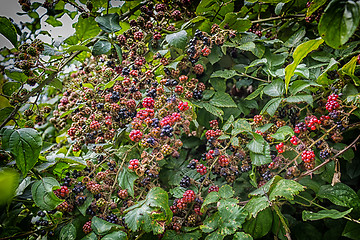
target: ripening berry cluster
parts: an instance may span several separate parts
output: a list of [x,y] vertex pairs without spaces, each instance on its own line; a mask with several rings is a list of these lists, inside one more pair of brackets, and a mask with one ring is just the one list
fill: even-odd
[[340,106],[339,101],[338,103],[338,98],[340,96],[334,93],[330,95],[329,94],[327,101],[326,106],[325,106],[328,111],[331,112],[338,109]]

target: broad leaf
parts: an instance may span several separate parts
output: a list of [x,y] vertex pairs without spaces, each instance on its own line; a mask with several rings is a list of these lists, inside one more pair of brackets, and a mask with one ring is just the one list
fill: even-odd
[[200,231],[199,230],[192,232],[177,232],[173,230],[167,230],[164,235],[163,240],[196,240],[200,239],[202,235]]
[[76,238],[76,230],[75,226],[71,223],[70,223],[61,228],[59,239],[62,240],[75,240]]
[[338,183],[333,186],[329,185],[322,185],[318,193],[318,196],[322,198],[326,198],[330,200],[333,203],[340,206],[358,209],[360,206],[360,201],[359,197],[352,188],[351,188],[345,184],[341,183]]
[[15,130],[7,128],[1,131],[2,138],[3,148],[9,151],[14,155],[16,162],[17,166],[21,171],[24,176],[25,176],[27,172],[33,168],[37,162],[41,149],[42,144],[42,140],[40,135],[35,129],[29,128],[24,128]]
[[118,180],[119,186],[123,189],[127,189],[128,193],[133,197],[134,197],[134,183],[138,176],[135,172],[130,172],[127,168],[123,168],[120,172],[118,176]]
[[245,205],[245,209],[255,218],[256,218],[257,214],[262,211],[266,208],[270,206],[270,202],[267,197],[268,196],[263,196],[261,197],[254,197]]
[[126,240],[127,238],[127,234],[123,231],[116,231],[111,233],[110,233],[101,238],[103,240],[111,240],[115,239],[120,240]]
[[267,103],[263,108],[261,112],[261,114],[265,112],[266,112],[271,116],[273,116],[278,108],[282,100],[281,98],[274,98],[267,102]]
[[233,240],[253,240],[252,236],[243,232],[236,232],[234,235]]
[[237,106],[234,101],[229,94],[222,92],[216,92],[212,99],[210,99],[210,104],[211,104],[218,107],[237,107]]
[[295,181],[294,180],[282,179],[281,180],[277,182],[270,194],[269,197],[270,201],[273,201],[277,199],[275,198],[281,197],[279,198],[284,198],[287,200],[293,200],[295,195],[304,190],[304,186],[303,186]]
[[327,210],[320,210],[320,211],[316,213],[309,211],[304,210],[302,213],[302,217],[303,221],[307,221],[308,220],[313,221],[322,219],[327,218],[338,219],[342,218],[348,214],[352,211],[352,208],[348,210],[347,211],[341,212],[335,209]]
[[95,18],[95,20],[98,24],[100,28],[104,31],[108,33],[113,33],[118,31],[122,29],[121,28],[119,24],[119,15],[116,13],[110,13],[112,14],[107,14],[103,16],[99,16]]
[[287,92],[291,77],[293,76],[296,68],[305,57],[312,51],[316,49],[322,44],[324,40],[322,39],[313,39],[315,40],[310,40],[304,43],[303,43],[296,48],[293,54],[293,59],[294,59],[293,63],[292,63],[285,68],[285,86],[286,94]]
[[16,30],[14,26],[8,18],[4,17],[0,17],[0,33],[6,37],[13,45],[15,47],[17,47],[18,44],[17,39],[17,35]]
[[108,222],[98,217],[94,216],[91,221],[91,227],[95,233],[99,235],[103,235],[108,233],[113,230],[122,228],[120,227],[122,226],[112,223]]
[[49,211],[55,209],[56,206],[63,202],[63,200],[59,199],[53,192],[53,188],[56,187],[60,188],[60,185],[57,180],[51,177],[46,177],[39,180],[37,181],[33,184],[31,189],[32,197],[36,205],[40,207],[42,209]]
[[351,0],[332,0],[329,4],[325,10],[320,20],[318,27],[319,33],[321,37],[325,40],[326,44],[334,48],[338,48],[342,45],[345,44],[354,33],[359,24],[360,20],[360,2]]
[[[161,223],[169,223],[172,218],[172,212],[169,207],[168,202],[168,197],[167,192],[162,189],[158,187],[154,187],[148,193],[145,200],[139,202],[131,207],[127,209],[127,212],[125,216],[125,221],[128,226],[132,231],[136,231],[141,229],[147,232],[153,231],[155,235],[156,234],[161,234],[165,229],[165,224]],[[158,228],[160,224],[162,227]]]
[[95,56],[101,55],[106,53],[110,51],[111,47],[111,43],[105,40],[100,40],[95,43],[92,50],[92,54]]
[[271,212],[270,208],[266,208],[266,209],[262,211],[258,214],[256,218],[252,218],[248,221],[246,221],[243,228],[246,233],[250,234],[253,238],[257,239],[262,237],[266,235],[271,229],[273,221],[272,210]]
[[284,127],[280,127],[275,134],[270,135],[277,140],[284,141],[287,136],[293,136],[294,134],[294,132],[291,127],[287,126],[282,126]]
[[187,33],[185,30],[181,30],[181,31],[171,34],[166,35],[165,39],[169,44],[169,45],[180,49],[184,49],[187,43]]
[[230,70],[224,69],[226,70],[219,70],[213,73],[212,73],[210,77],[213,78],[221,78],[228,79],[233,77],[239,75],[235,70]]
[[265,94],[274,97],[278,97],[283,95],[284,89],[284,84],[282,80],[280,79],[276,79],[270,84],[266,86],[263,90]]

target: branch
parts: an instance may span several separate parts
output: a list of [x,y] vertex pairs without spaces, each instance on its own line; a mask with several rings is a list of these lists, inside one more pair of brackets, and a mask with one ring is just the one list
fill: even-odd
[[281,19],[294,18],[299,18],[307,16],[304,14],[298,14],[296,15],[280,16],[273,17],[262,19],[252,21],[252,23],[257,23],[269,21]]

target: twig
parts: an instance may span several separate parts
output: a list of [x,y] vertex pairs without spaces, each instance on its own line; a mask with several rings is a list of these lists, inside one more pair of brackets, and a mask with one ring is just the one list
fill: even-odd
[[307,16],[304,14],[298,14],[296,15],[280,16],[273,17],[262,19],[252,21],[252,23],[257,23],[269,21],[281,19],[292,18],[299,18]]
[[305,176],[312,174],[312,173],[325,165],[342,154],[354,145],[360,139],[360,135],[358,135],[356,139],[349,145],[340,151],[332,157],[327,159],[322,163],[313,169],[310,170],[302,174],[297,178],[295,179],[296,181],[300,179]]

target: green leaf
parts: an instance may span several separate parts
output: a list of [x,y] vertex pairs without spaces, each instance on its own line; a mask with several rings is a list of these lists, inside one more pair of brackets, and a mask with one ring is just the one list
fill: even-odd
[[329,185],[322,185],[318,193],[318,197],[322,198],[326,198],[330,200],[333,203],[340,206],[358,209],[360,206],[360,201],[359,197],[354,190],[345,184],[341,183],[338,183],[333,186]]
[[219,70],[211,74],[210,78],[220,78],[229,79],[235,76],[236,76],[240,75],[234,70],[230,70],[224,69],[226,70]]
[[318,30],[320,35],[325,41],[328,45],[334,48],[338,48],[342,45],[345,44],[354,33],[359,24],[360,20],[360,2],[351,0],[346,1],[342,0],[332,0],[329,4],[322,15],[318,26]]
[[107,41],[103,40],[99,40],[101,41],[97,41],[94,45],[92,50],[92,54],[95,56],[101,55],[106,53],[110,51],[111,47],[111,43]]
[[82,240],[97,240],[97,237],[95,233],[93,232],[91,232],[91,233],[82,238]]
[[66,52],[82,51],[84,51],[91,52],[91,51],[87,46],[79,45],[72,45],[74,46],[70,46],[67,50],[66,48]]
[[263,196],[268,195],[268,194],[273,188],[277,183],[278,182],[283,178],[277,175],[270,180],[264,184],[264,185],[253,191],[249,194],[249,197],[256,196]]
[[286,3],[292,1],[290,0],[260,0],[260,2],[269,3],[273,4],[282,3]]
[[299,45],[295,50],[293,54],[293,56],[294,62],[289,65],[285,68],[285,88],[287,94],[287,92],[291,77],[293,76],[296,68],[305,57],[312,51],[318,48],[324,41],[323,39],[313,39],[315,40],[310,40]]
[[310,95],[304,94],[298,94],[300,95],[291,96],[287,98],[286,99],[287,102],[292,103],[297,103],[304,102],[308,103],[312,108],[313,104],[313,96],[309,94]]
[[202,234],[201,233],[199,230],[192,232],[177,232],[173,230],[167,230],[164,235],[163,240],[196,240],[200,239]]
[[232,98],[229,94],[222,92],[216,92],[212,99],[210,99],[210,104],[211,104],[217,107],[237,107],[237,106]]
[[270,155],[265,155],[252,152],[250,152],[250,158],[253,165],[258,166],[259,166],[270,163],[272,161]]
[[248,19],[244,19],[239,16],[242,14],[233,12],[228,12],[225,16],[224,20],[223,20],[219,26],[223,28],[226,24],[230,27],[228,28],[235,30],[240,33],[240,32],[244,32],[248,30],[251,26],[252,25],[250,20]]
[[127,234],[123,231],[116,231],[114,232],[113,232],[104,236],[104,237],[100,239],[105,240],[112,240],[116,239],[117,240],[126,240],[127,238]]
[[78,20],[78,21],[75,26],[75,31],[76,29],[75,35],[79,39],[77,40],[81,42],[83,41],[96,36],[101,30],[98,26],[93,17],[85,18],[81,18],[81,16]]
[[312,15],[317,9],[324,5],[327,1],[328,0],[314,0],[312,1],[311,2],[310,6],[307,10],[306,16],[308,17]]
[[63,25],[61,21],[57,20],[54,16],[48,16],[48,17],[45,22],[50,24],[50,25],[54,27],[58,27]]
[[265,145],[264,141],[262,141],[260,142],[255,139],[252,140],[246,145],[249,150],[254,153],[262,154],[264,150],[264,143]]
[[17,39],[17,33],[15,28],[13,24],[12,24],[10,20],[5,17],[0,17],[0,33],[6,37],[13,45],[15,47],[17,47],[18,44]]
[[236,136],[238,134],[244,132],[250,132],[252,131],[251,124],[245,119],[237,119],[236,121],[232,123],[233,125],[233,131],[232,129],[231,134]]
[[118,181],[119,185],[122,189],[127,189],[128,193],[133,197],[134,197],[134,183],[138,176],[135,172],[130,172],[127,168],[123,168],[120,172],[118,177]]
[[56,206],[63,202],[63,200],[59,199],[53,192],[53,188],[56,187],[60,188],[60,185],[57,180],[51,177],[45,177],[40,180],[37,181],[33,184],[31,189],[32,197],[36,205],[40,207],[42,209],[49,211],[55,209]]
[[275,134],[271,135],[271,136],[277,140],[284,141],[286,137],[290,135],[291,136],[295,135],[294,134],[294,132],[290,126],[283,126],[279,128]]
[[119,24],[119,15],[116,13],[110,13],[112,14],[107,14],[103,16],[99,16],[95,18],[95,20],[98,24],[100,28],[104,31],[108,33],[113,33],[121,30],[121,28]]
[[209,103],[203,103],[203,106],[206,110],[207,111],[212,114],[218,117],[222,120],[223,118],[224,112],[219,108]]
[[233,240],[253,240],[252,236],[243,232],[236,232],[234,235]]
[[[164,223],[160,229],[157,224],[163,222],[169,223],[172,218],[172,212],[169,207],[168,202],[168,196],[167,192],[162,189],[158,187],[154,187],[148,193],[145,200],[139,202],[126,210],[125,221],[129,228],[134,232],[140,229],[144,230],[145,232],[149,232],[153,229],[154,234],[158,234],[163,233],[165,229]],[[156,219],[153,217],[156,216]]]
[[84,216],[86,215],[86,211],[87,209],[91,204],[93,200],[94,199],[93,194],[89,193],[87,193],[85,202],[82,205],[78,206],[78,208],[82,215]]
[[313,221],[322,219],[327,218],[338,219],[342,218],[348,214],[352,211],[352,208],[346,211],[342,212],[334,209],[328,210],[320,210],[320,211],[316,213],[309,211],[304,210],[302,213],[302,217],[303,221],[309,221],[307,220]]
[[0,123],[1,123],[10,115],[14,108],[12,107],[6,107],[1,109],[0,110]]
[[24,128],[15,130],[7,128],[3,128],[0,133],[2,137],[3,148],[9,151],[14,155],[16,162],[17,166],[25,177],[26,173],[34,167],[38,160],[42,145],[42,140],[40,135],[35,129],[29,128]]
[[357,62],[357,56],[354,56],[352,59],[341,68],[341,73],[342,73],[351,77],[353,80],[356,86],[360,86],[360,78],[356,76],[355,75],[355,70]]
[[182,198],[184,193],[185,193],[186,189],[180,186],[178,186],[174,188],[169,191],[174,198]]
[[248,96],[244,99],[246,100],[251,100],[255,98],[263,92],[264,85],[260,85],[257,89]]
[[18,193],[22,184],[21,183],[19,187],[19,176],[18,172],[14,169],[10,168],[7,168],[3,167],[5,168],[0,168],[0,193],[1,191],[0,198],[0,206],[2,206],[10,203],[15,194],[15,190],[16,191],[16,195],[20,195]]
[[346,224],[344,229],[342,233],[342,236],[355,240],[358,240],[360,235],[360,231],[359,224],[354,222],[348,221]]
[[266,209],[262,211],[258,214],[256,218],[252,218],[248,221],[246,221],[243,227],[244,231],[249,234],[254,238],[256,239],[260,238],[264,236],[270,231],[272,226],[273,220],[272,212],[270,208],[266,208]]
[[120,46],[116,44],[114,44],[114,46],[118,56],[119,62],[122,62],[122,58],[123,60],[122,55],[122,50]]
[[282,179],[281,180],[277,182],[270,194],[269,197],[270,201],[272,201],[276,200],[277,197],[285,198],[287,200],[292,200],[294,199],[294,195],[296,195],[300,192],[304,190],[304,186],[303,186],[295,181],[294,180]]
[[224,199],[233,197],[234,193],[234,192],[231,186],[230,186],[226,184],[227,185],[224,185],[220,188],[218,193],[219,193],[220,198],[224,198]]
[[260,197],[253,197],[245,206],[245,210],[247,210],[255,219],[257,215],[257,214],[262,211],[266,208],[270,206],[270,202],[267,197],[268,196],[264,196]]
[[14,70],[10,70],[6,69],[5,72],[6,76],[10,78],[15,81],[22,82],[24,82],[29,78],[22,72]]
[[204,212],[205,207],[210,204],[218,202],[219,198],[220,200],[219,193],[217,192],[210,192],[206,197],[203,203],[201,208],[201,212]]
[[208,57],[209,62],[213,65],[214,64],[220,60],[222,58],[223,54],[220,47],[216,45],[214,45],[211,50],[211,52],[209,56]]
[[181,31],[171,34],[166,35],[165,39],[169,44],[171,46],[176,48],[183,49],[186,47],[187,41],[187,33],[185,30],[181,30]]
[[293,95],[294,95],[303,90],[311,86],[316,86],[320,87],[322,85],[315,83],[317,82],[313,82],[302,80],[297,80],[292,83],[289,89],[290,93]]
[[108,222],[98,217],[94,216],[91,221],[91,227],[96,234],[99,235],[104,235],[114,230],[122,228],[120,227],[122,226],[112,223]]
[[261,112],[262,115],[265,111],[266,112],[271,116],[273,116],[278,108],[282,100],[281,98],[274,98],[267,102],[267,103],[263,108]]
[[278,97],[283,95],[284,89],[284,84],[282,80],[280,79],[276,79],[270,84],[266,86],[263,90],[265,94],[274,97]]
[[10,96],[16,91],[20,88],[21,84],[20,82],[5,82],[7,83],[3,84],[2,89],[2,93],[5,95]]
[[59,239],[62,240],[75,240],[76,238],[76,230],[75,226],[71,223],[68,224],[61,228]]

